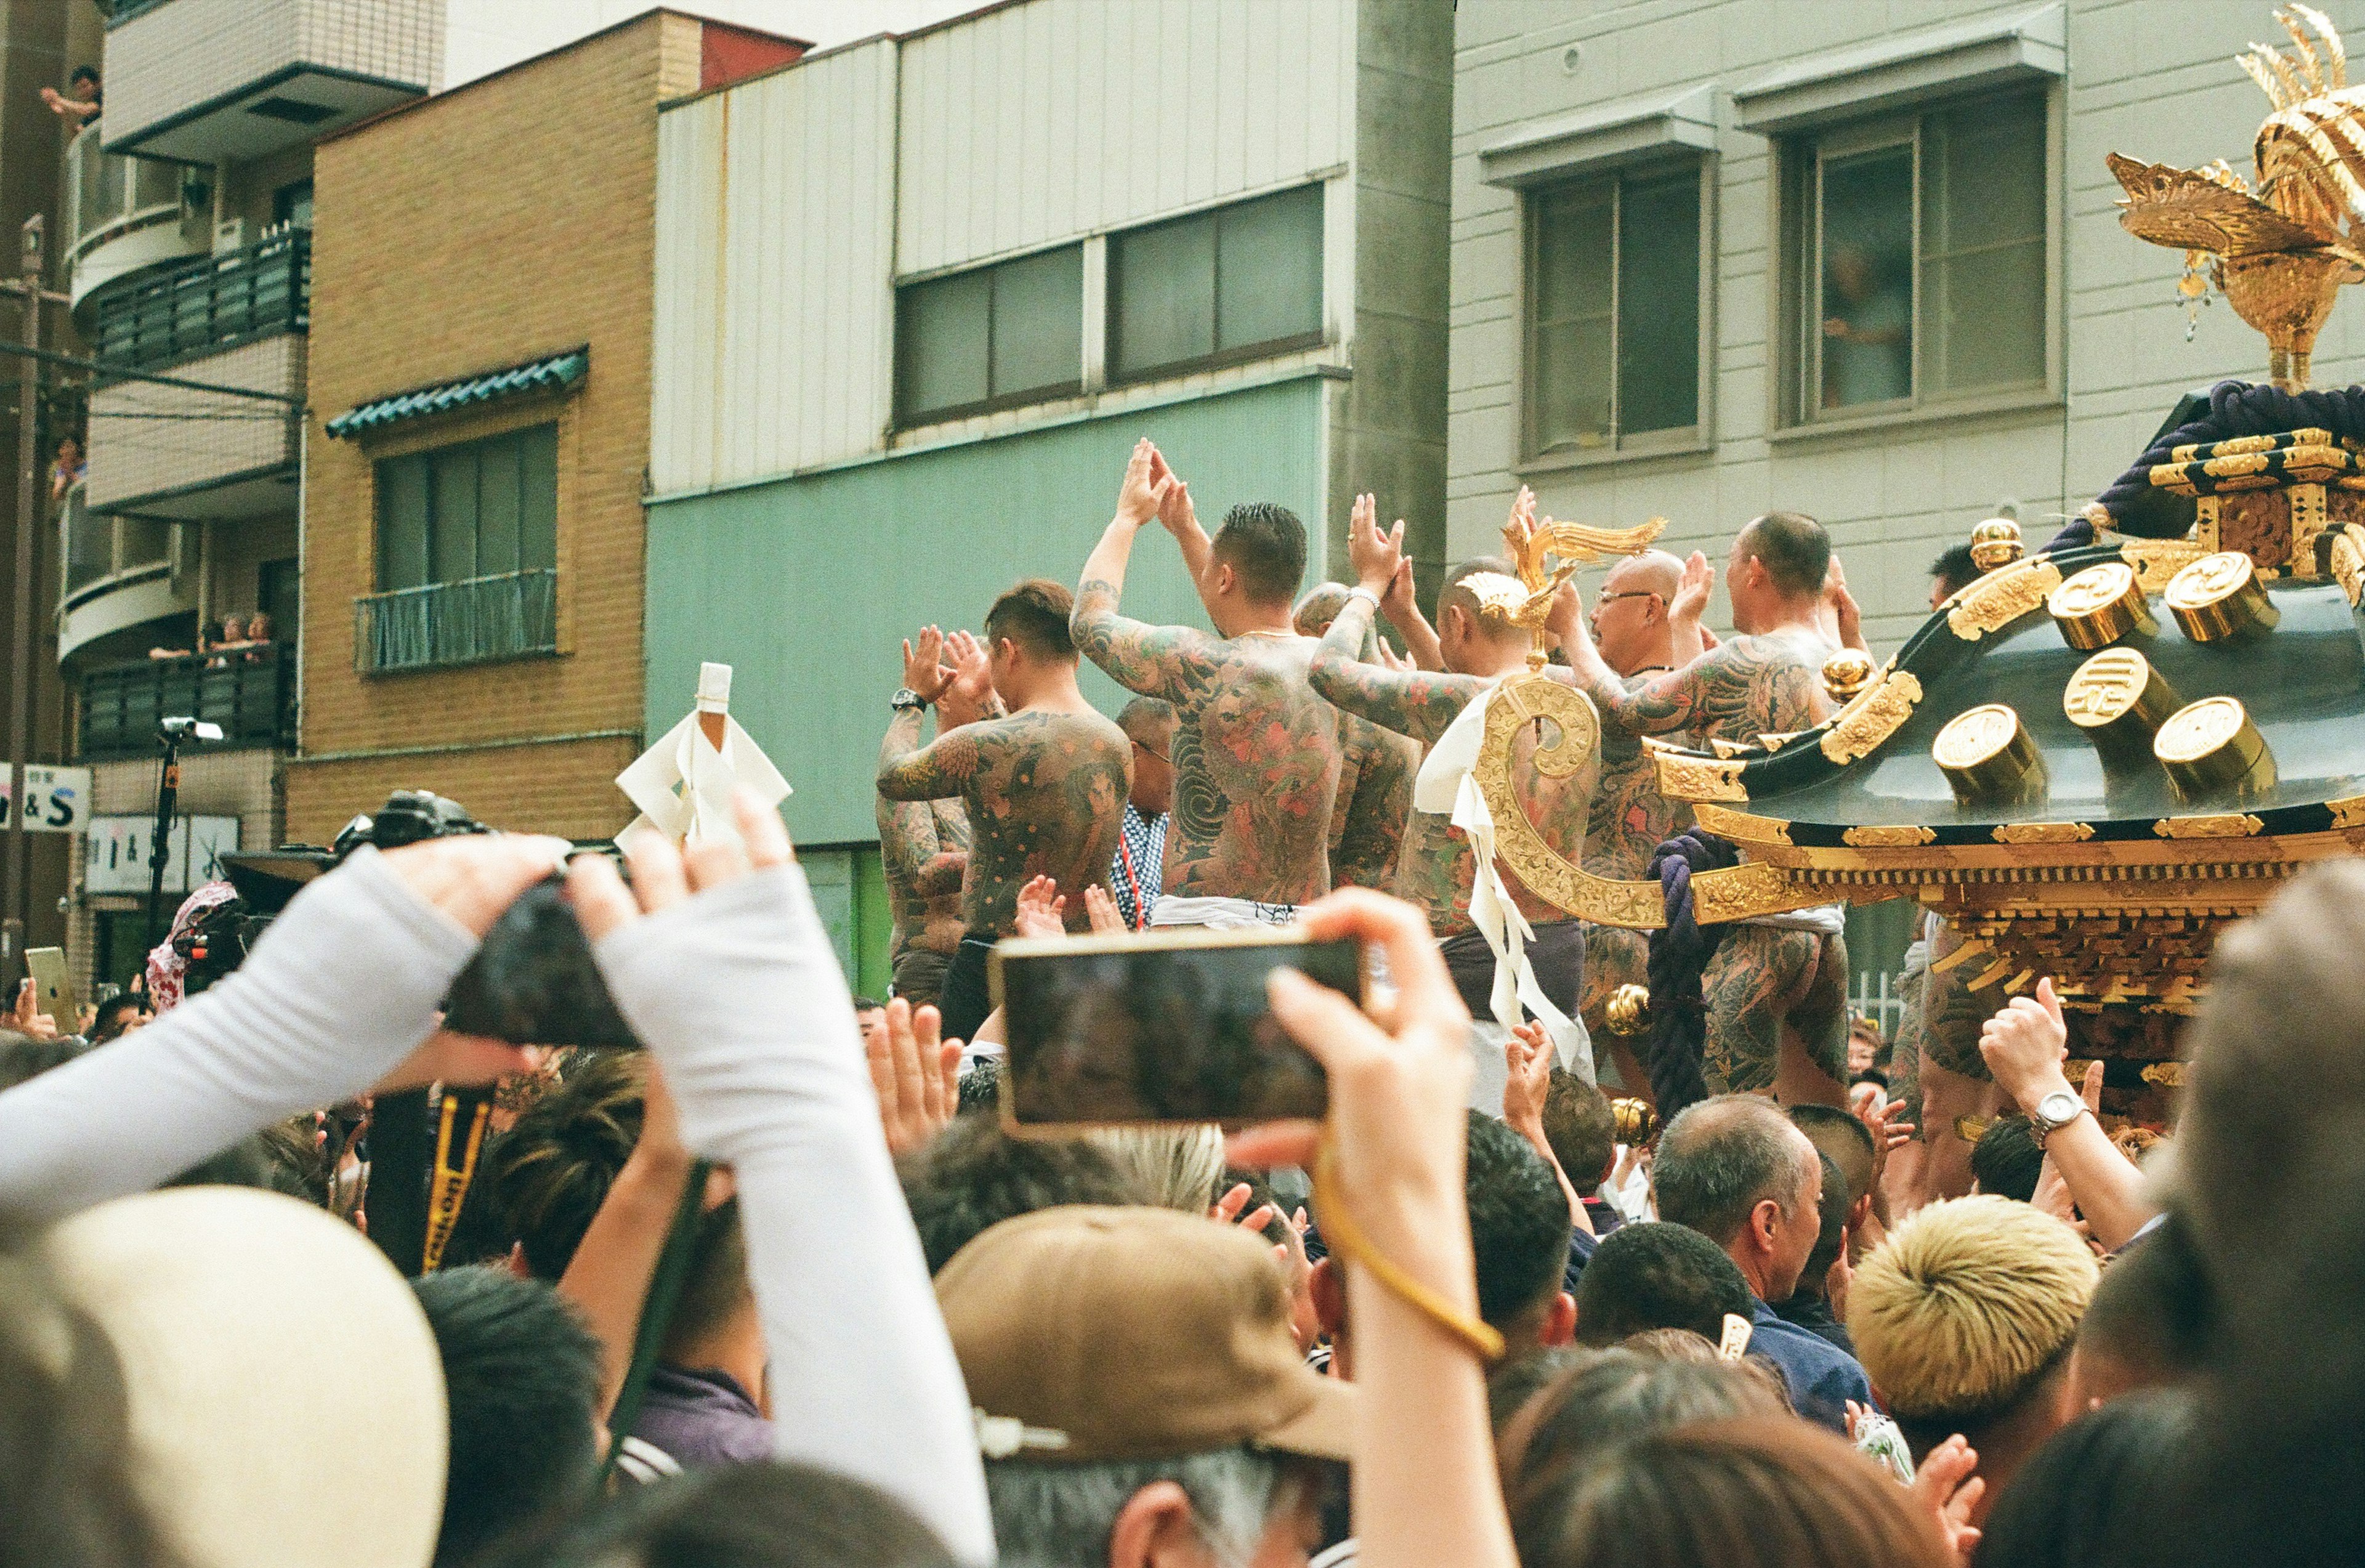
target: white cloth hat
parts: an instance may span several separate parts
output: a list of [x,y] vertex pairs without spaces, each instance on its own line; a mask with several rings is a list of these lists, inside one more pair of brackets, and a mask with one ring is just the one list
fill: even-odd
[[134,1455],[129,1468],[160,1533],[196,1568],[424,1568],[438,1537],[447,1464],[448,1422],[441,1363],[428,1323],[409,1284],[375,1248],[352,1227],[297,1200],[244,1188],[172,1189],[109,1202],[59,1223],[39,1243],[62,1294],[103,1330],[121,1363]]

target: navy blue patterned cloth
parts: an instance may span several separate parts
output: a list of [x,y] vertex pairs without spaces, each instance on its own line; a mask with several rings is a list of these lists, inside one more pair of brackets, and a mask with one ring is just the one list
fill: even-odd
[[1120,850],[1111,863],[1110,880],[1118,911],[1129,930],[1146,927],[1161,890],[1163,849],[1169,819],[1168,813],[1149,817],[1128,801],[1124,813]]

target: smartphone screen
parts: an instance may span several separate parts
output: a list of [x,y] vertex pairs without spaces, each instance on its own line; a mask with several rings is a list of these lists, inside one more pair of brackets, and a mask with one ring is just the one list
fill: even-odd
[[1361,948],[1351,939],[1315,943],[1261,933],[1177,935],[1003,943],[992,958],[995,994],[1005,1011],[1006,1053],[1002,1077],[1004,1119],[1014,1131],[1077,1125],[1180,1123],[1242,1126],[1285,1118],[1319,1118],[1327,1110],[1327,1083],[1319,1064],[1290,1037],[1268,1009],[1266,978],[1276,967],[1292,967],[1360,1002],[1363,994]]
[[75,1025],[73,1000],[63,950],[52,947],[28,948],[26,953],[27,969],[34,980],[38,1010],[50,1016],[60,1029],[71,1031]]

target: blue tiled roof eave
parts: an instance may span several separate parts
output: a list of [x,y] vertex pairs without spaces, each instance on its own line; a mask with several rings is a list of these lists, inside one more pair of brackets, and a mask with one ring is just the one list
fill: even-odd
[[588,372],[588,348],[582,347],[506,368],[436,384],[362,403],[325,421],[326,435],[334,440],[375,431],[404,421],[535,392],[561,391],[577,383]]

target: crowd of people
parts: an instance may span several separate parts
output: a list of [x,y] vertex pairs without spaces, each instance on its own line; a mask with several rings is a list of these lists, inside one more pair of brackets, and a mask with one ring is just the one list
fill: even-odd
[[[642,834],[614,861],[524,834],[357,850],[297,896],[235,971],[192,994],[155,986],[90,1044],[25,1011],[0,1047],[0,1564],[807,1565],[1048,1568],[1757,1568],[2357,1561],[2365,1375],[2355,1316],[2365,1020],[2345,962],[2365,938],[2365,867],[2319,868],[2222,943],[2191,1046],[2182,1124],[2139,1162],[2102,1125],[2100,1076],[2069,1077],[2068,1021],[2048,982],[1997,1008],[1917,950],[1907,1021],[1893,1041],[1852,1025],[1831,911],[1736,926],[1698,957],[1690,1025],[1639,1037],[1607,1028],[1617,988],[1644,978],[1632,935],[1575,922],[1496,864],[1459,803],[1474,718],[1533,645],[1512,561],[1483,556],[1423,585],[1368,497],[1350,520],[1351,584],[1306,586],[1306,529],[1281,506],[1242,504],[1209,536],[1163,454],[1142,442],[1078,584],[1019,582],[969,632],[924,628],[908,643],[880,756],[878,822],[895,917],[892,995],[852,996],[777,813],[743,790],[733,834],[679,846]],[[1643,737],[1749,738],[1821,722],[1824,658],[1863,640],[1844,579],[1812,519],[1774,511],[1739,530],[1725,565],[1732,632],[1706,630],[1709,563],[1644,552],[1613,566],[1588,618],[1562,593],[1541,635],[1603,720],[1597,768],[1534,767],[1550,735],[1523,729],[1513,778],[1539,834],[1599,873],[1631,879],[1706,840],[1654,784]],[[1001,1115],[1006,1059],[987,958],[1004,937],[1282,928],[1363,945],[1377,980],[1365,1003],[1284,968],[1270,980],[1271,1017],[1324,1070],[1328,1117],[1238,1127],[1123,1126],[1022,1137]],[[600,979],[645,1051],[543,1050],[444,1032],[438,1009],[497,918],[558,866]],[[406,1279],[371,1228],[372,1110],[432,1086],[502,1085],[434,1269]],[[1131,552],[1154,525],[1177,545],[1214,629],[1153,626],[1120,613]],[[1078,685],[1087,657],[1135,696],[1112,721]],[[1515,549],[1540,525],[1523,492],[1509,521]]]

